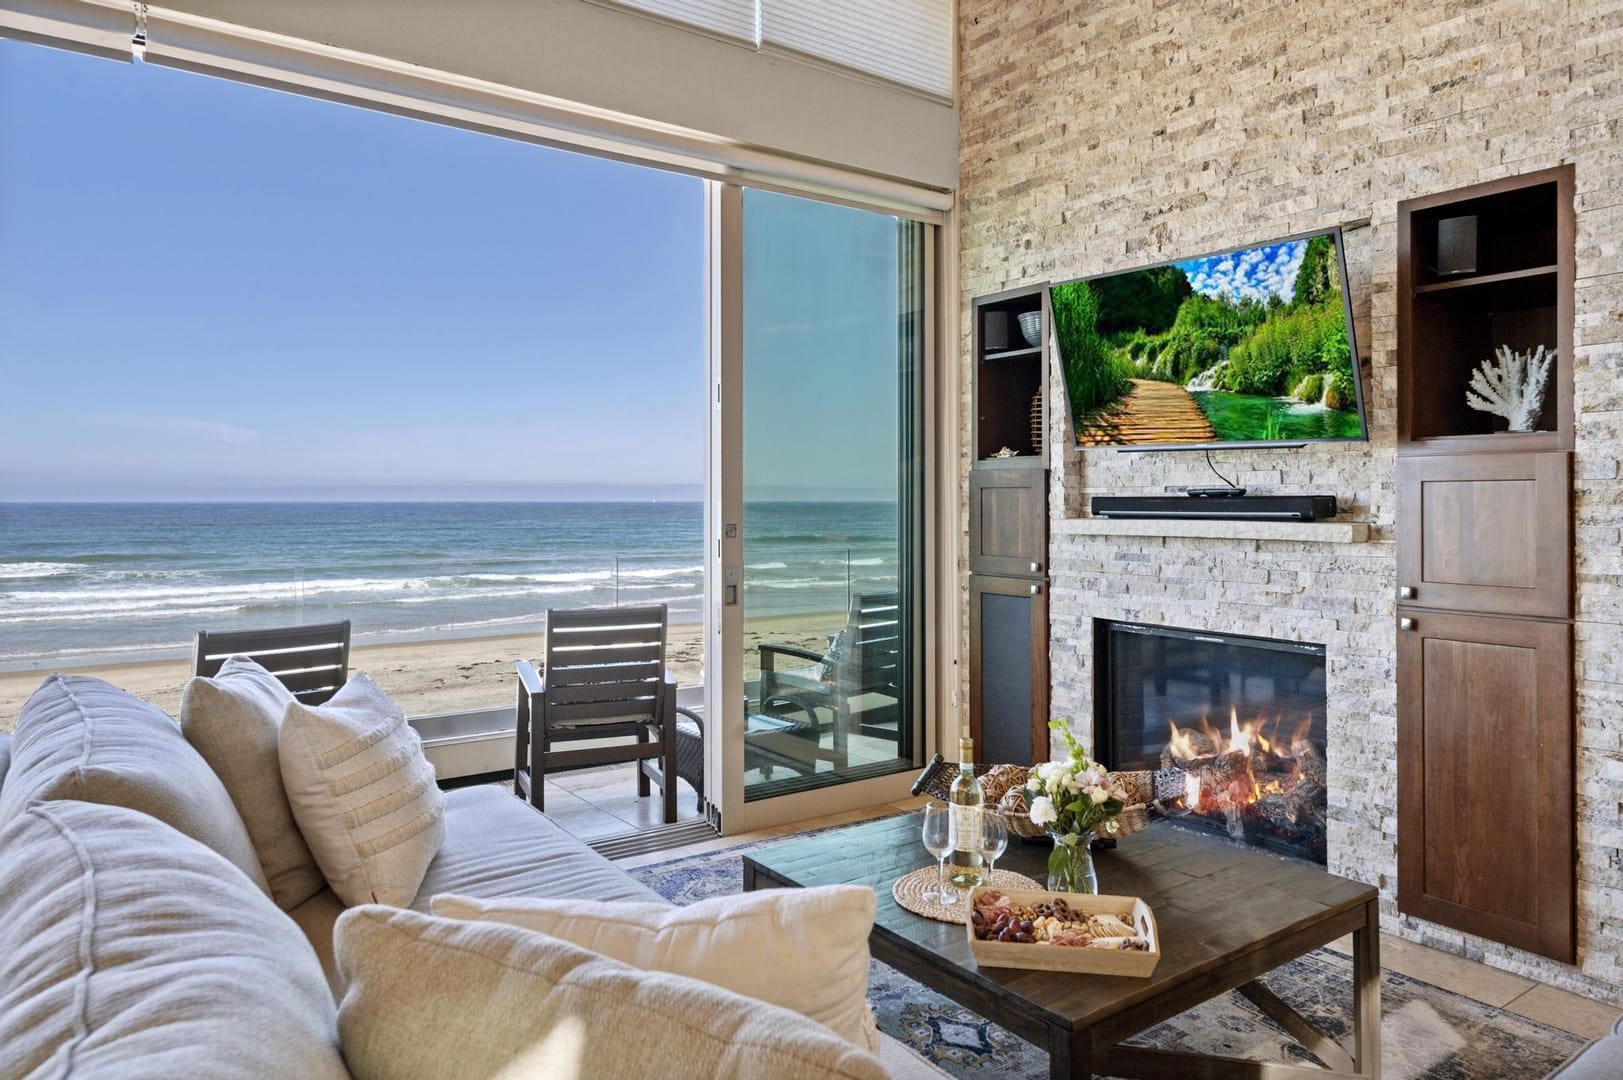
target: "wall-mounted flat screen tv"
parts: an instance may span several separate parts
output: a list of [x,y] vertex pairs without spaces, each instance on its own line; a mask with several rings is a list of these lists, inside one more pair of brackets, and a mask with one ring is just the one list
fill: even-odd
[[1184,449],[1367,439],[1367,428],[1339,228],[1209,255],[1051,286],[1052,326],[1079,445]]

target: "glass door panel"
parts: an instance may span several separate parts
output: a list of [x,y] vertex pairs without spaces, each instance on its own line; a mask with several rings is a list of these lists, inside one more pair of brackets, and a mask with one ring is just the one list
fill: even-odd
[[743,193],[742,349],[743,645],[744,682],[743,787],[745,802],[916,768],[921,744],[917,700],[920,589],[921,405],[923,225],[892,216],[747,188]]

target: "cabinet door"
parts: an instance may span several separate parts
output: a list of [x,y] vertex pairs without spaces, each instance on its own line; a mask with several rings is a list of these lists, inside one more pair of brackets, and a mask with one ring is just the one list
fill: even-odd
[[1048,704],[1049,692],[1047,583],[1035,580],[970,575],[970,728],[980,762],[1029,764],[1048,759]]
[[1398,893],[1399,911],[1570,963],[1575,959],[1575,886],[1572,663],[1571,625],[1539,620],[1444,614],[1401,608],[1398,636]]
[[971,573],[1037,577],[1046,575],[1047,547],[1047,471],[1042,469],[984,467],[970,471],[969,533],[969,568]]
[[1571,567],[1570,452],[1541,452],[1443,456],[1401,456],[1397,464],[1397,543],[1399,602],[1431,608],[1499,614],[1565,618],[1571,615]]

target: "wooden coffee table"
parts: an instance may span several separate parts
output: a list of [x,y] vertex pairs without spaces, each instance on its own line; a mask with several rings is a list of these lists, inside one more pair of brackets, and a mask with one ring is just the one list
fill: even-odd
[[[1249,1078],[1324,1080],[1327,1076],[1378,1079],[1380,1018],[1377,893],[1374,888],[1300,863],[1241,847],[1164,822],[1121,841],[1117,850],[1095,853],[1101,891],[1142,897],[1155,912],[1164,953],[1153,975],[1145,979],[976,967],[964,927],[927,920],[896,905],[890,887],[902,875],[930,862],[919,839],[918,813],[836,829],[744,855],[743,889],[847,883],[872,886],[879,901],[870,947],[876,958],[1049,1052],[1051,1078],[1089,1077],[1095,1073],[1148,1080]],[[1207,1000],[1236,989],[1328,1066],[1329,1070],[1123,1046],[1120,1042]],[[1349,933],[1353,933],[1353,1032],[1350,1046],[1326,1036],[1260,982],[1257,977]],[[1046,847],[1015,843],[998,865],[1042,880],[1046,874]]]

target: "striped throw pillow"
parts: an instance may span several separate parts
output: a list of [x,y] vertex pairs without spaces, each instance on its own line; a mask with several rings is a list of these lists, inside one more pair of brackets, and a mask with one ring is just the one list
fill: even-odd
[[324,706],[288,705],[277,745],[282,776],[295,820],[332,891],[348,906],[366,903],[406,906],[412,902],[444,837],[444,802],[418,736],[398,707],[364,674],[357,674]]

